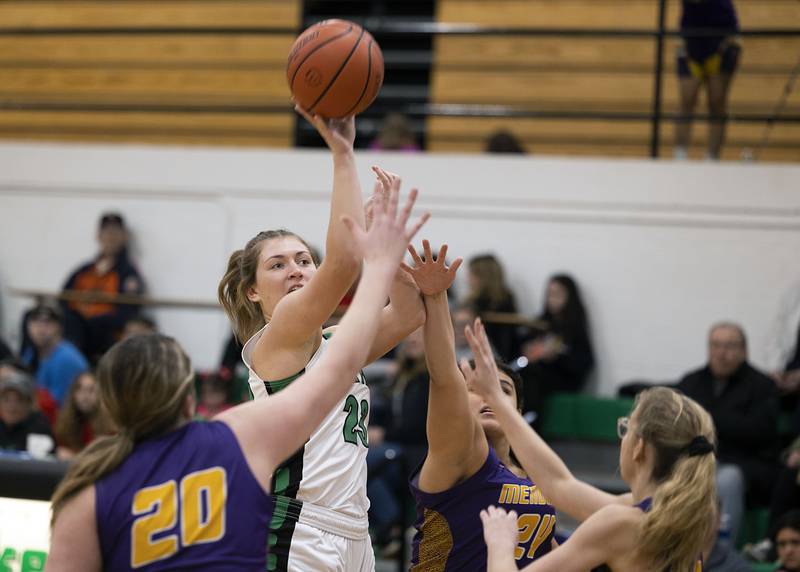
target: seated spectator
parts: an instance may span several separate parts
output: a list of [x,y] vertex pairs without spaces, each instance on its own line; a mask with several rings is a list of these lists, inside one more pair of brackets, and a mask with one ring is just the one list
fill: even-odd
[[798,329],[793,353],[784,367],[783,371],[778,372],[773,376],[780,394],[782,409],[791,415],[792,432],[795,434],[800,434],[800,325]]
[[[97,238],[101,250],[94,260],[83,264],[71,274],[62,289],[116,295],[120,294],[139,295],[144,294],[144,284],[138,271],[129,259],[127,250],[129,234],[122,216],[116,213],[107,213],[101,216]],[[65,315],[65,337],[74,343],[93,363],[119,339],[125,323],[139,312],[139,306],[101,302],[70,301],[63,304]]]
[[199,400],[196,412],[197,417],[208,420],[212,419],[216,415],[232,407],[228,402],[228,385],[220,376],[213,374],[209,374],[201,377],[200,382]]
[[34,407],[34,381],[23,373],[5,377],[0,384],[0,449],[5,450],[26,452],[37,458],[43,458],[53,453],[55,444],[50,427],[47,421]]
[[520,371],[523,379],[531,381],[524,384],[526,408],[539,412],[547,396],[556,392],[580,392],[595,364],[587,315],[578,286],[571,276],[564,274],[551,276],[547,284],[544,308],[538,319],[541,329],[532,333],[532,339],[523,344],[522,353],[527,360],[527,367]]
[[778,559],[780,566],[776,572],[800,572],[800,511],[792,511],[785,514],[776,525],[774,535],[774,541],[777,551]]
[[14,355],[12,351],[2,338],[0,338],[0,362],[3,362],[9,359],[13,359]]
[[396,376],[382,405],[379,398],[373,404],[369,429],[368,480],[367,492],[370,499],[370,523],[375,533],[376,544],[384,549],[383,555],[388,556],[397,545],[395,536],[402,532],[397,526],[401,522],[402,500],[408,496],[407,480],[410,473],[423,459],[427,448],[426,424],[429,386],[429,377],[425,360],[422,327],[405,338],[398,350],[396,360],[398,365]]
[[[36,385],[35,390],[35,400],[37,409],[44,415],[50,426],[54,426],[56,420],[58,409],[58,404],[49,392],[44,388]],[[29,370],[21,363],[13,359],[8,359],[4,361],[0,361],[0,384],[6,379],[18,375],[30,375]]]
[[62,338],[62,315],[56,305],[40,304],[29,313],[27,326],[32,345],[20,359],[34,372],[39,386],[47,390],[61,407],[70,387],[77,377],[89,369],[87,361],[74,345]]
[[772,530],[784,514],[796,509],[800,511],[800,436],[785,450],[782,456],[782,462],[772,495],[769,520]]
[[158,329],[154,320],[142,314],[129,319],[125,324],[122,332],[121,339],[125,339],[136,335],[153,334],[158,333]]
[[488,153],[513,154],[526,154],[525,148],[516,136],[508,130],[500,129],[491,134],[486,140],[485,151]]
[[403,151],[410,152],[419,151],[420,149],[415,137],[409,120],[404,114],[395,112],[387,114],[381,125],[377,136],[368,147],[372,150],[391,151]]
[[519,344],[517,334],[517,326],[510,324],[493,323],[485,313],[517,313],[517,305],[513,294],[505,282],[503,269],[498,259],[492,253],[473,257],[468,263],[468,283],[469,291],[465,300],[484,321],[487,335],[502,361],[509,362],[519,356]]
[[719,537],[720,519],[720,512],[717,511],[714,528],[703,551],[703,559],[702,572],[751,572],[751,567],[740,553],[736,551],[732,545],[728,542],[722,542]]
[[708,365],[686,375],[676,387],[702,405],[711,415],[716,426],[718,441],[717,489],[722,506],[723,517],[722,535],[730,534],[730,542],[736,542],[744,513],[746,494],[758,501],[767,502],[777,473],[776,459],[778,402],[776,386],[768,376],[752,367],[747,361],[747,343],[743,329],[737,324],[723,322],[713,326],[709,332]]
[[93,441],[96,437],[113,433],[113,428],[110,420],[101,405],[99,387],[94,375],[89,372],[83,372],[72,385],[64,405],[59,412],[54,431],[58,447],[56,452],[59,459],[65,460],[70,459],[76,455],[87,445]]

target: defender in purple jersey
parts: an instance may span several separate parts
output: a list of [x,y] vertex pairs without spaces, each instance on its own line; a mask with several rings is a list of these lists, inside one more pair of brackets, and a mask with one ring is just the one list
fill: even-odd
[[[516,562],[521,566],[550,551],[555,527],[555,512],[538,488],[514,460],[508,442],[492,411],[466,382],[455,358],[453,327],[448,307],[446,291],[453,281],[462,259],[458,259],[449,267],[445,264],[446,244],[435,257],[427,240],[423,242],[424,260],[409,246],[415,268],[403,267],[411,274],[423,295],[427,315],[424,330],[426,359],[430,375],[429,403],[427,420],[428,454],[418,471],[412,476],[411,485],[417,504],[417,517],[411,567],[412,571],[483,571],[486,567],[486,546],[482,540],[479,516],[481,510],[492,504],[499,504],[518,511],[518,540],[515,550]],[[492,379],[507,404],[515,409],[521,406],[521,380],[511,369],[504,367]],[[471,366],[464,361],[462,369],[469,372]]]
[[349,217],[340,222],[350,232],[352,248],[366,263],[360,287],[328,350],[315,367],[271,399],[252,402],[227,410],[208,424],[191,421],[195,411],[194,374],[188,357],[173,339],[158,335],[135,336],[115,345],[99,362],[98,376],[103,402],[120,433],[95,441],[77,457],[53,496],[53,535],[46,571],[170,571],[185,570],[262,572],[268,565],[267,533],[274,506],[269,494],[272,474],[276,467],[301,447],[335,404],[342,399],[367,357],[370,341],[374,339],[385,300],[407,243],[425,220],[405,229],[414,201],[414,193],[398,215],[398,192],[377,203],[372,227],[366,233]]
[[[631,494],[614,496],[576,479],[556,454],[532,429],[499,391],[495,379],[497,374],[490,345],[481,323],[477,322],[474,328],[467,328],[466,336],[476,359],[476,369],[465,371],[467,383],[483,396],[495,413],[523,467],[536,480],[555,507],[582,523],[565,543],[523,569],[527,572],[581,572],[603,566],[616,572],[666,571],[673,572],[700,572],[703,566],[697,559],[713,531],[716,511],[714,443],[715,439],[714,425],[709,414],[693,400],[672,389],[659,387],[645,390],[637,397],[632,415],[618,420],[618,433],[621,439],[620,462],[621,476],[631,488]],[[518,540],[517,513],[493,506],[481,512],[488,553],[487,571],[492,572],[511,572],[517,569],[515,558]]]

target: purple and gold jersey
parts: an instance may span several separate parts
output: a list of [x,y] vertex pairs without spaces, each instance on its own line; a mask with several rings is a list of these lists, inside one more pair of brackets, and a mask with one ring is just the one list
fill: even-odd
[[486,571],[487,553],[479,512],[491,505],[501,506],[507,510],[514,510],[518,513],[519,543],[514,553],[519,569],[550,551],[556,519],[555,510],[546,500],[539,489],[528,479],[518,477],[500,462],[491,446],[487,459],[477,473],[446,491],[438,493],[425,493],[418,488],[419,472],[412,477],[411,484],[417,507],[416,533],[414,538],[411,571],[419,572]]
[[272,499],[255,479],[231,429],[222,422],[193,422],[165,435],[137,443],[135,449],[115,471],[96,482],[96,519],[104,570],[118,572],[135,570],[150,571],[202,570],[207,571],[264,571],[267,559],[267,532],[273,505]]
[[695,29],[719,29],[724,31],[720,35],[708,36],[685,36],[685,43],[689,58],[697,62],[702,62],[717,53],[721,44],[725,38],[738,33],[739,27],[736,11],[732,0],[682,0],[683,9],[680,24],[680,30]]

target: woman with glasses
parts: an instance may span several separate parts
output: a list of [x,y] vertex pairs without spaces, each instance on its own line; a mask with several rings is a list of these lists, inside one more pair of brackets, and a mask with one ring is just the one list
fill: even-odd
[[[476,369],[465,371],[468,385],[485,399],[503,430],[523,468],[554,506],[582,523],[567,542],[523,569],[528,572],[555,572],[584,571],[605,565],[615,572],[668,571],[685,572],[703,569],[698,558],[712,532],[716,508],[714,446],[715,437],[712,419],[696,402],[669,388],[650,388],[637,397],[631,417],[618,420],[618,432],[621,438],[620,465],[622,477],[631,488],[631,493],[620,496],[611,495],[575,478],[563,462],[506,401],[496,384],[496,372],[489,344],[482,327],[479,323],[475,329],[468,328],[467,337],[476,359]],[[492,507],[481,513],[489,553],[488,572],[510,572],[517,569],[514,550],[518,533],[515,512]]]

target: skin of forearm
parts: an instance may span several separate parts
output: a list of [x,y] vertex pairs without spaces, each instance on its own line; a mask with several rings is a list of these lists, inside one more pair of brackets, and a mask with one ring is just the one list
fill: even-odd
[[342,215],[348,215],[363,229],[365,225],[362,197],[354,156],[352,151],[334,154],[334,164],[333,193],[326,245],[326,258],[344,266],[351,266],[357,271],[360,262],[351,254],[349,233],[341,222]]
[[432,296],[424,296],[424,303],[426,314],[426,319],[424,327],[424,339],[427,364],[432,381],[436,380],[445,379],[447,375],[456,364],[454,345],[454,333],[448,305],[446,291]]

